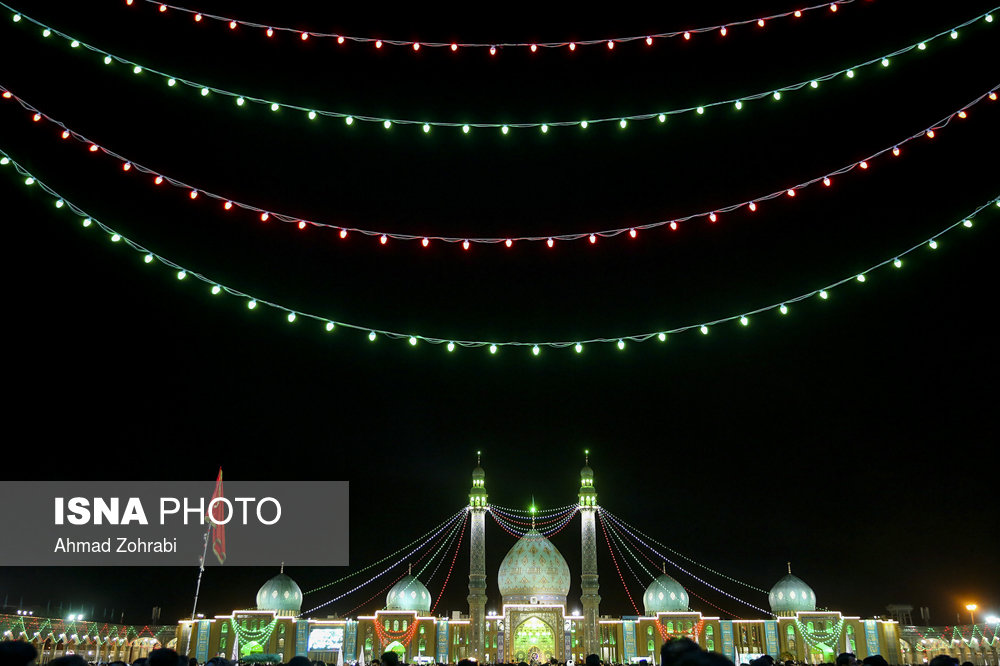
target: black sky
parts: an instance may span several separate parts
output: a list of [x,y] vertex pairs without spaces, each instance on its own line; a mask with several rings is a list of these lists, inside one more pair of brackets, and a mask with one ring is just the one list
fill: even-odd
[[[476,450],[482,448],[491,500],[506,507],[561,506],[575,501],[583,448],[590,448],[602,506],[700,562],[765,589],[782,576],[788,559],[825,606],[867,616],[894,602],[930,607],[934,622],[950,622],[969,599],[1000,612],[996,527],[995,286],[996,209],[893,268],[794,306],[787,318],[771,313],[658,342],[571,350],[456,350],[367,337],[246,307],[114,244],[8,172],[0,180],[7,257],[4,479],[212,479],[221,464],[228,479],[342,479],[351,481],[351,564],[364,565],[418,536],[463,506]],[[995,25],[981,23],[918,53],[773,100],[628,125],[501,132],[392,127],[302,117],[177,88],[55,41],[5,16],[0,25],[0,84],[100,144],[179,180],[272,210],[344,225],[423,235],[543,235],[624,226],[724,207],[837,169],[920,131],[997,85]],[[708,321],[775,303],[856,273],[923,240],[998,195],[998,103],[979,104],[934,137],[905,144],[903,153],[761,209],[600,242],[472,248],[392,242],[259,222],[130,174],[7,101],[0,105],[0,147],[56,190],[123,234],[184,266],[261,298],[361,325],[446,338],[548,340],[619,336]],[[943,3],[921,12],[902,0],[872,0],[727,34],[565,52],[408,50],[289,39],[269,45],[259,31],[201,24],[140,2],[46,2],[14,4],[46,24],[148,66],[247,94],[361,115],[508,122],[626,115],[738,97],[809,79],[896,50],[991,9],[989,2]],[[520,4],[408,8],[203,0],[197,8],[274,24],[429,41],[534,41],[629,35],[703,25],[794,8],[789,3],[673,3],[657,11]],[[127,619],[143,623],[154,604],[170,619],[188,613],[193,569],[8,569],[0,571],[0,594],[43,605],[49,601],[129,609]],[[248,605],[270,570],[212,568],[206,575],[203,608],[210,613]],[[602,545],[602,612],[629,613],[630,606]],[[462,552],[440,609],[466,609],[468,557]],[[579,574],[579,524],[552,539]],[[512,540],[491,524],[487,544],[492,573]],[[305,590],[340,576],[340,570],[290,570]],[[678,572],[678,580],[720,606],[723,599]],[[17,508],[7,507],[7,534],[16,539]],[[723,586],[759,606],[767,600]]]

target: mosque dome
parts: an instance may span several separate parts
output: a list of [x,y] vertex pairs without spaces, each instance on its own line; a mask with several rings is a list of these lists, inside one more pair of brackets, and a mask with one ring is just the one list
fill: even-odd
[[256,596],[257,610],[291,611],[300,612],[302,601],[302,592],[294,580],[282,571],[262,585]]
[[769,602],[772,612],[779,614],[793,614],[800,611],[816,611],[816,597],[814,591],[803,581],[790,572],[777,582],[771,589],[769,593]]
[[533,527],[514,544],[501,563],[498,574],[498,584],[504,603],[518,603],[565,604],[571,581],[569,568],[564,558],[551,542]]
[[689,596],[685,589],[672,577],[665,573],[654,580],[647,588],[643,596],[644,609],[648,616],[658,612],[687,611],[689,604]]
[[389,590],[386,599],[386,610],[403,610],[429,612],[431,604],[431,595],[425,586],[415,577],[411,575],[406,575]]
[[592,481],[594,477],[594,473],[593,469],[588,465],[590,464],[586,464],[581,470],[581,479],[587,479]]
[[477,465],[474,469],[472,473],[472,478],[475,480],[483,480],[485,477],[485,472],[482,467]]

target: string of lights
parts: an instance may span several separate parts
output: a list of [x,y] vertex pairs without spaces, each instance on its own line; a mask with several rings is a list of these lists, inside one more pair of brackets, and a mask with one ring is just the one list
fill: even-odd
[[530,516],[519,516],[515,514],[507,512],[502,509],[491,504],[489,507],[491,511],[501,515],[510,522],[522,525],[530,525],[533,521],[538,524],[545,524],[556,521],[568,513],[573,513],[579,508],[577,504],[570,505],[559,510],[544,510]]
[[[371,45],[378,49],[388,46],[406,47],[415,54],[423,48],[437,48],[448,49],[454,52],[460,49],[488,49],[492,57],[505,48],[525,48],[534,53],[541,49],[556,49],[565,48],[572,52],[580,47],[597,45],[613,51],[617,45],[638,42],[651,47],[656,40],[680,37],[689,42],[695,34],[716,33],[723,38],[734,28],[755,26],[759,30],[775,20],[791,18],[798,19],[809,13],[823,10],[836,14],[841,6],[850,4],[856,0],[838,0],[778,13],[730,21],[725,23],[672,31],[622,37],[608,37],[576,41],[525,42],[505,40],[490,42],[478,42],[460,41],[442,42],[405,40],[327,32],[316,30],[305,30],[208,13],[177,5],[149,0],[141,0],[147,4],[155,6],[159,15],[177,12],[188,15],[195,23],[202,24],[213,22],[224,24],[230,32],[248,28],[263,31],[269,41],[283,34],[295,37],[301,43],[311,39],[334,40],[339,45],[354,43]],[[135,0],[125,0],[126,6],[136,6]]]
[[[756,610],[768,616],[774,617],[773,613],[735,596],[709,583],[695,574],[685,569],[655,549],[631,532],[625,526],[618,524],[621,529],[633,538],[637,542],[658,556],[665,562],[670,564],[674,567],[716,592]],[[612,521],[614,520],[610,515],[609,517]]]
[[[637,562],[650,579],[656,580],[658,576],[646,568],[629,547],[626,538],[618,531],[613,523],[609,523],[609,530],[613,537],[617,538],[625,549]],[[742,619],[740,616],[726,609],[724,609],[707,600],[691,590],[686,586],[682,586],[688,594],[696,597],[708,605],[728,615],[737,619]],[[656,563],[634,543],[636,553],[640,554],[656,568]],[[659,626],[660,632],[665,638],[669,632],[664,627]]]
[[602,508],[602,511],[607,514],[610,519],[637,534],[677,556],[715,575],[765,595],[769,592],[764,589],[726,575],[698,562],[650,537],[639,530],[613,514]]
[[254,105],[267,106],[274,112],[283,110],[303,113],[312,121],[321,116],[343,120],[347,127],[359,122],[382,124],[386,131],[397,125],[419,126],[426,135],[435,127],[458,128],[467,135],[473,128],[499,130],[504,135],[517,128],[536,128],[546,133],[553,127],[577,127],[585,130],[592,125],[614,123],[624,130],[630,121],[644,121],[655,120],[665,124],[669,116],[691,113],[704,114],[709,108],[730,106],[738,111],[751,101],[768,98],[778,101],[787,93],[807,89],[816,89],[824,82],[839,78],[854,79],[858,71],[870,67],[889,67],[893,58],[917,51],[925,51],[932,42],[949,37],[953,41],[958,39],[960,30],[977,23],[993,24],[993,14],[1000,6],[925,39],[863,62],[810,79],[731,99],[709,102],[696,106],[675,108],[622,116],[567,120],[507,122],[424,120],[352,114],[341,111],[309,107],[257,97],[220,88],[153,69],[74,38],[16,10],[0,0],[0,6],[12,12],[12,20],[16,23],[28,22],[39,28],[44,39],[55,36],[64,40],[74,49],[82,48],[102,57],[105,64],[125,64],[136,75],[146,74],[161,77],[170,88],[179,86],[196,90],[204,97],[214,94],[230,97],[238,108]]
[[460,236],[418,235],[332,224],[269,210],[212,192],[167,175],[118,153],[72,129],[62,122],[46,114],[0,83],[0,100],[15,101],[30,114],[34,123],[46,122],[57,127],[63,140],[71,139],[85,146],[89,152],[110,157],[118,162],[123,176],[139,173],[149,176],[155,186],[166,184],[185,192],[187,200],[195,204],[204,198],[216,201],[224,212],[245,211],[265,223],[271,220],[294,225],[301,229],[312,227],[336,232],[341,240],[355,234],[377,238],[380,246],[385,246],[389,240],[416,241],[425,249],[433,242],[460,244],[464,250],[469,250],[472,244],[504,244],[509,248],[516,242],[545,242],[550,249],[558,242],[585,240],[594,245],[599,238],[613,238],[624,234],[635,240],[639,232],[666,226],[673,230],[688,221],[703,221],[714,225],[724,214],[743,209],[751,213],[757,212],[763,202],[776,199],[794,199],[802,189],[815,185],[832,186],[834,179],[849,172],[868,173],[875,160],[884,156],[899,157],[907,143],[923,138],[932,139],[954,120],[968,118],[970,109],[985,100],[997,101],[1000,83],[927,127],[834,170],[747,200],[709,210],[632,226],[549,235],[490,237],[470,235]]
[[497,513],[492,513],[495,520],[503,525],[509,526],[513,529],[521,530],[530,529],[532,525],[539,526],[551,525],[553,523],[558,523],[564,516],[544,521],[537,521],[533,523],[530,521],[519,521],[509,519]]
[[505,515],[511,514],[529,517],[533,515],[540,518],[555,515],[561,515],[569,510],[576,510],[580,506],[575,502],[571,504],[551,509],[524,509],[505,507],[496,504],[490,503],[488,508],[492,511],[499,511]]
[[[440,565],[445,559],[444,555],[448,550],[455,537],[464,527],[464,521],[460,523],[456,521],[452,530],[447,535],[447,540],[438,550],[433,558],[438,562],[431,574],[424,583],[429,584],[430,580],[434,577]],[[408,572],[403,572],[393,580],[370,597],[353,608],[347,611],[344,615],[349,616],[353,613],[362,608],[385,593],[405,576]],[[418,578],[421,576],[427,565],[417,573]],[[427,554],[426,552],[416,563],[419,564]],[[437,556],[441,553],[441,557]],[[401,564],[401,561],[396,564]]]
[[441,599],[449,581],[458,555],[461,549],[462,538],[465,532],[465,528],[468,518],[468,511],[463,520],[458,542],[446,576],[438,595],[430,609],[432,615]]
[[489,512],[494,519],[503,529],[516,538],[523,537],[530,529],[535,529],[543,535],[547,537],[557,534],[569,524],[575,515],[576,510],[568,512],[562,520],[556,524],[548,527],[541,528],[534,526],[524,528],[506,520],[496,512]]
[[463,508],[418,538],[395,551],[376,561],[362,568],[356,570],[340,578],[303,592],[303,596],[319,591],[349,579],[366,571],[384,562],[414,545],[420,542],[424,545],[430,542],[434,537],[456,521],[467,511]]
[[738,323],[744,327],[750,326],[752,316],[768,312],[777,312],[784,316],[792,310],[789,306],[813,298],[828,300],[832,291],[850,284],[865,284],[872,273],[889,266],[902,269],[904,257],[919,250],[935,250],[940,247],[940,237],[959,228],[972,228],[975,216],[988,207],[995,205],[1000,209],[1000,197],[995,197],[959,220],[945,227],[930,237],[860,272],[817,288],[805,291],[785,300],[698,324],[692,323],[664,330],[613,337],[593,338],[575,341],[544,340],[540,341],[511,340],[501,341],[447,339],[367,327],[306,312],[260,298],[213,280],[205,275],[186,268],[126,237],[62,196],[0,150],[0,167],[11,165],[23,177],[26,186],[37,186],[51,196],[57,209],[66,209],[79,216],[85,228],[96,227],[105,233],[112,243],[121,243],[142,255],[147,265],[159,263],[173,270],[179,282],[190,279],[208,285],[213,295],[227,294],[242,300],[250,311],[264,306],[283,314],[290,325],[303,318],[319,323],[329,334],[339,328],[366,333],[370,342],[375,343],[380,336],[394,340],[404,340],[413,348],[420,342],[443,346],[451,353],[458,347],[487,349],[491,355],[498,353],[501,347],[529,347],[533,356],[539,356],[542,348],[570,348],[581,355],[586,345],[612,344],[620,351],[625,351],[628,342],[667,341],[669,336],[697,329],[704,335],[708,335],[712,327],[727,323]]
[[606,542],[610,556],[618,574],[621,582],[629,600],[635,611],[636,615],[642,615],[639,610],[624,579],[621,569],[619,566],[613,550],[603,518],[600,511],[597,512],[598,521],[601,526]]

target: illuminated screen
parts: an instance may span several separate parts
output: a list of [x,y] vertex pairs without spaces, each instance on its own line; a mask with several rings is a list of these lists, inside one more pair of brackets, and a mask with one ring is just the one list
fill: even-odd
[[308,644],[308,650],[313,651],[338,651],[342,648],[344,631],[344,627],[336,627],[334,628],[317,628],[312,630],[309,635]]

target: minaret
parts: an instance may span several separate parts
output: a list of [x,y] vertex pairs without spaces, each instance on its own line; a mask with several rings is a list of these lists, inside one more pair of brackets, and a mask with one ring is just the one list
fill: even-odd
[[600,654],[600,644],[598,638],[599,603],[601,599],[599,595],[595,521],[597,508],[597,494],[594,486],[593,471],[589,466],[589,451],[585,451],[585,465],[581,471],[581,487],[579,493],[582,533],[582,555],[581,600],[584,618],[584,637],[583,644],[585,655]]
[[480,464],[480,452],[477,451],[477,466],[472,473],[472,486],[469,496],[469,510],[471,514],[470,543],[469,605],[470,627],[469,643],[470,657],[477,659],[480,663],[484,661],[486,586],[485,541],[485,514],[487,510],[487,493],[485,487],[485,473]]

